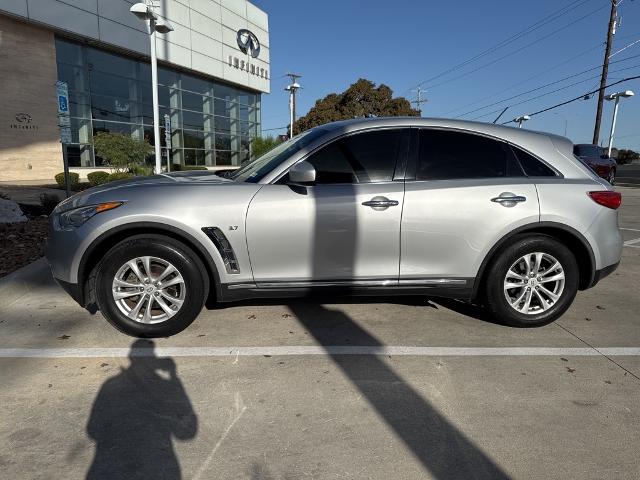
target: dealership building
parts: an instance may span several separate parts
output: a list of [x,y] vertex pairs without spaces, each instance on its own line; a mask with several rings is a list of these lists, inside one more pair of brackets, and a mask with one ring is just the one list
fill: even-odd
[[158,63],[160,138],[154,139],[149,36],[146,23],[129,12],[133,0],[1,0],[0,8],[0,181],[53,181],[53,176],[63,170],[63,146],[60,141],[56,82],[67,83],[71,143],[66,144],[69,166],[83,177],[90,171],[105,169],[93,146],[92,137],[99,132],[117,132],[148,140],[153,146],[158,139],[162,147],[163,165],[203,165],[213,169],[239,165],[250,157],[251,139],[261,134],[261,94],[270,92],[268,17],[266,13],[245,0],[147,0],[160,22],[169,22],[174,29],[167,34],[155,34]]

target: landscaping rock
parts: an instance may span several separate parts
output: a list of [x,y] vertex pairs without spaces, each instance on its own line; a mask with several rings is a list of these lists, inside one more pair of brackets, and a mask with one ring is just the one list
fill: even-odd
[[27,218],[22,212],[20,208],[17,203],[11,200],[0,198],[0,223],[10,224],[27,222]]

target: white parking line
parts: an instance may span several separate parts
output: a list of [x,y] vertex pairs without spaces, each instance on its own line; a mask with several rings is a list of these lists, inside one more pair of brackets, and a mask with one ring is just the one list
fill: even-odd
[[634,239],[624,242],[624,246],[636,246],[634,245],[640,243],[640,238],[635,238],[637,239]]
[[640,229],[624,228],[620,227],[620,230],[631,231],[640,232]]
[[562,347],[432,347],[398,346],[265,346],[263,347],[172,347],[140,348],[0,348],[0,358],[83,358],[106,357],[114,358],[139,357],[226,357],[249,356],[293,356],[316,355],[369,355],[380,356],[384,355],[407,356],[551,356],[640,356],[640,347],[620,347],[584,348]]

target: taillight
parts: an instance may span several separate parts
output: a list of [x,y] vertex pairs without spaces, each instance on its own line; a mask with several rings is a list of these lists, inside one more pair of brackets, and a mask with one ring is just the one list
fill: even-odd
[[597,203],[608,208],[615,209],[619,208],[622,202],[622,197],[621,193],[613,191],[592,191],[587,194]]

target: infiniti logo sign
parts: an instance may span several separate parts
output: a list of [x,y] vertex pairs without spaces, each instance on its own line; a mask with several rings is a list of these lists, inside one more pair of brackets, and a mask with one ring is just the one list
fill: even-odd
[[15,115],[15,117],[16,121],[20,123],[24,123],[28,124],[32,122],[32,118],[30,114],[26,113],[19,113]]
[[253,58],[258,58],[260,51],[260,43],[256,35],[252,32],[246,29],[240,29],[237,33],[237,42],[238,46],[243,53],[248,54]]
[[237,43],[240,50],[245,54],[249,56],[248,58],[239,58],[233,55],[228,55],[228,65],[235,68],[260,78],[269,79],[269,74],[268,70],[260,66],[261,60],[257,60],[257,62],[249,61],[252,58],[257,59],[260,53],[261,46],[257,36],[252,32],[247,29],[241,29],[237,31]]

